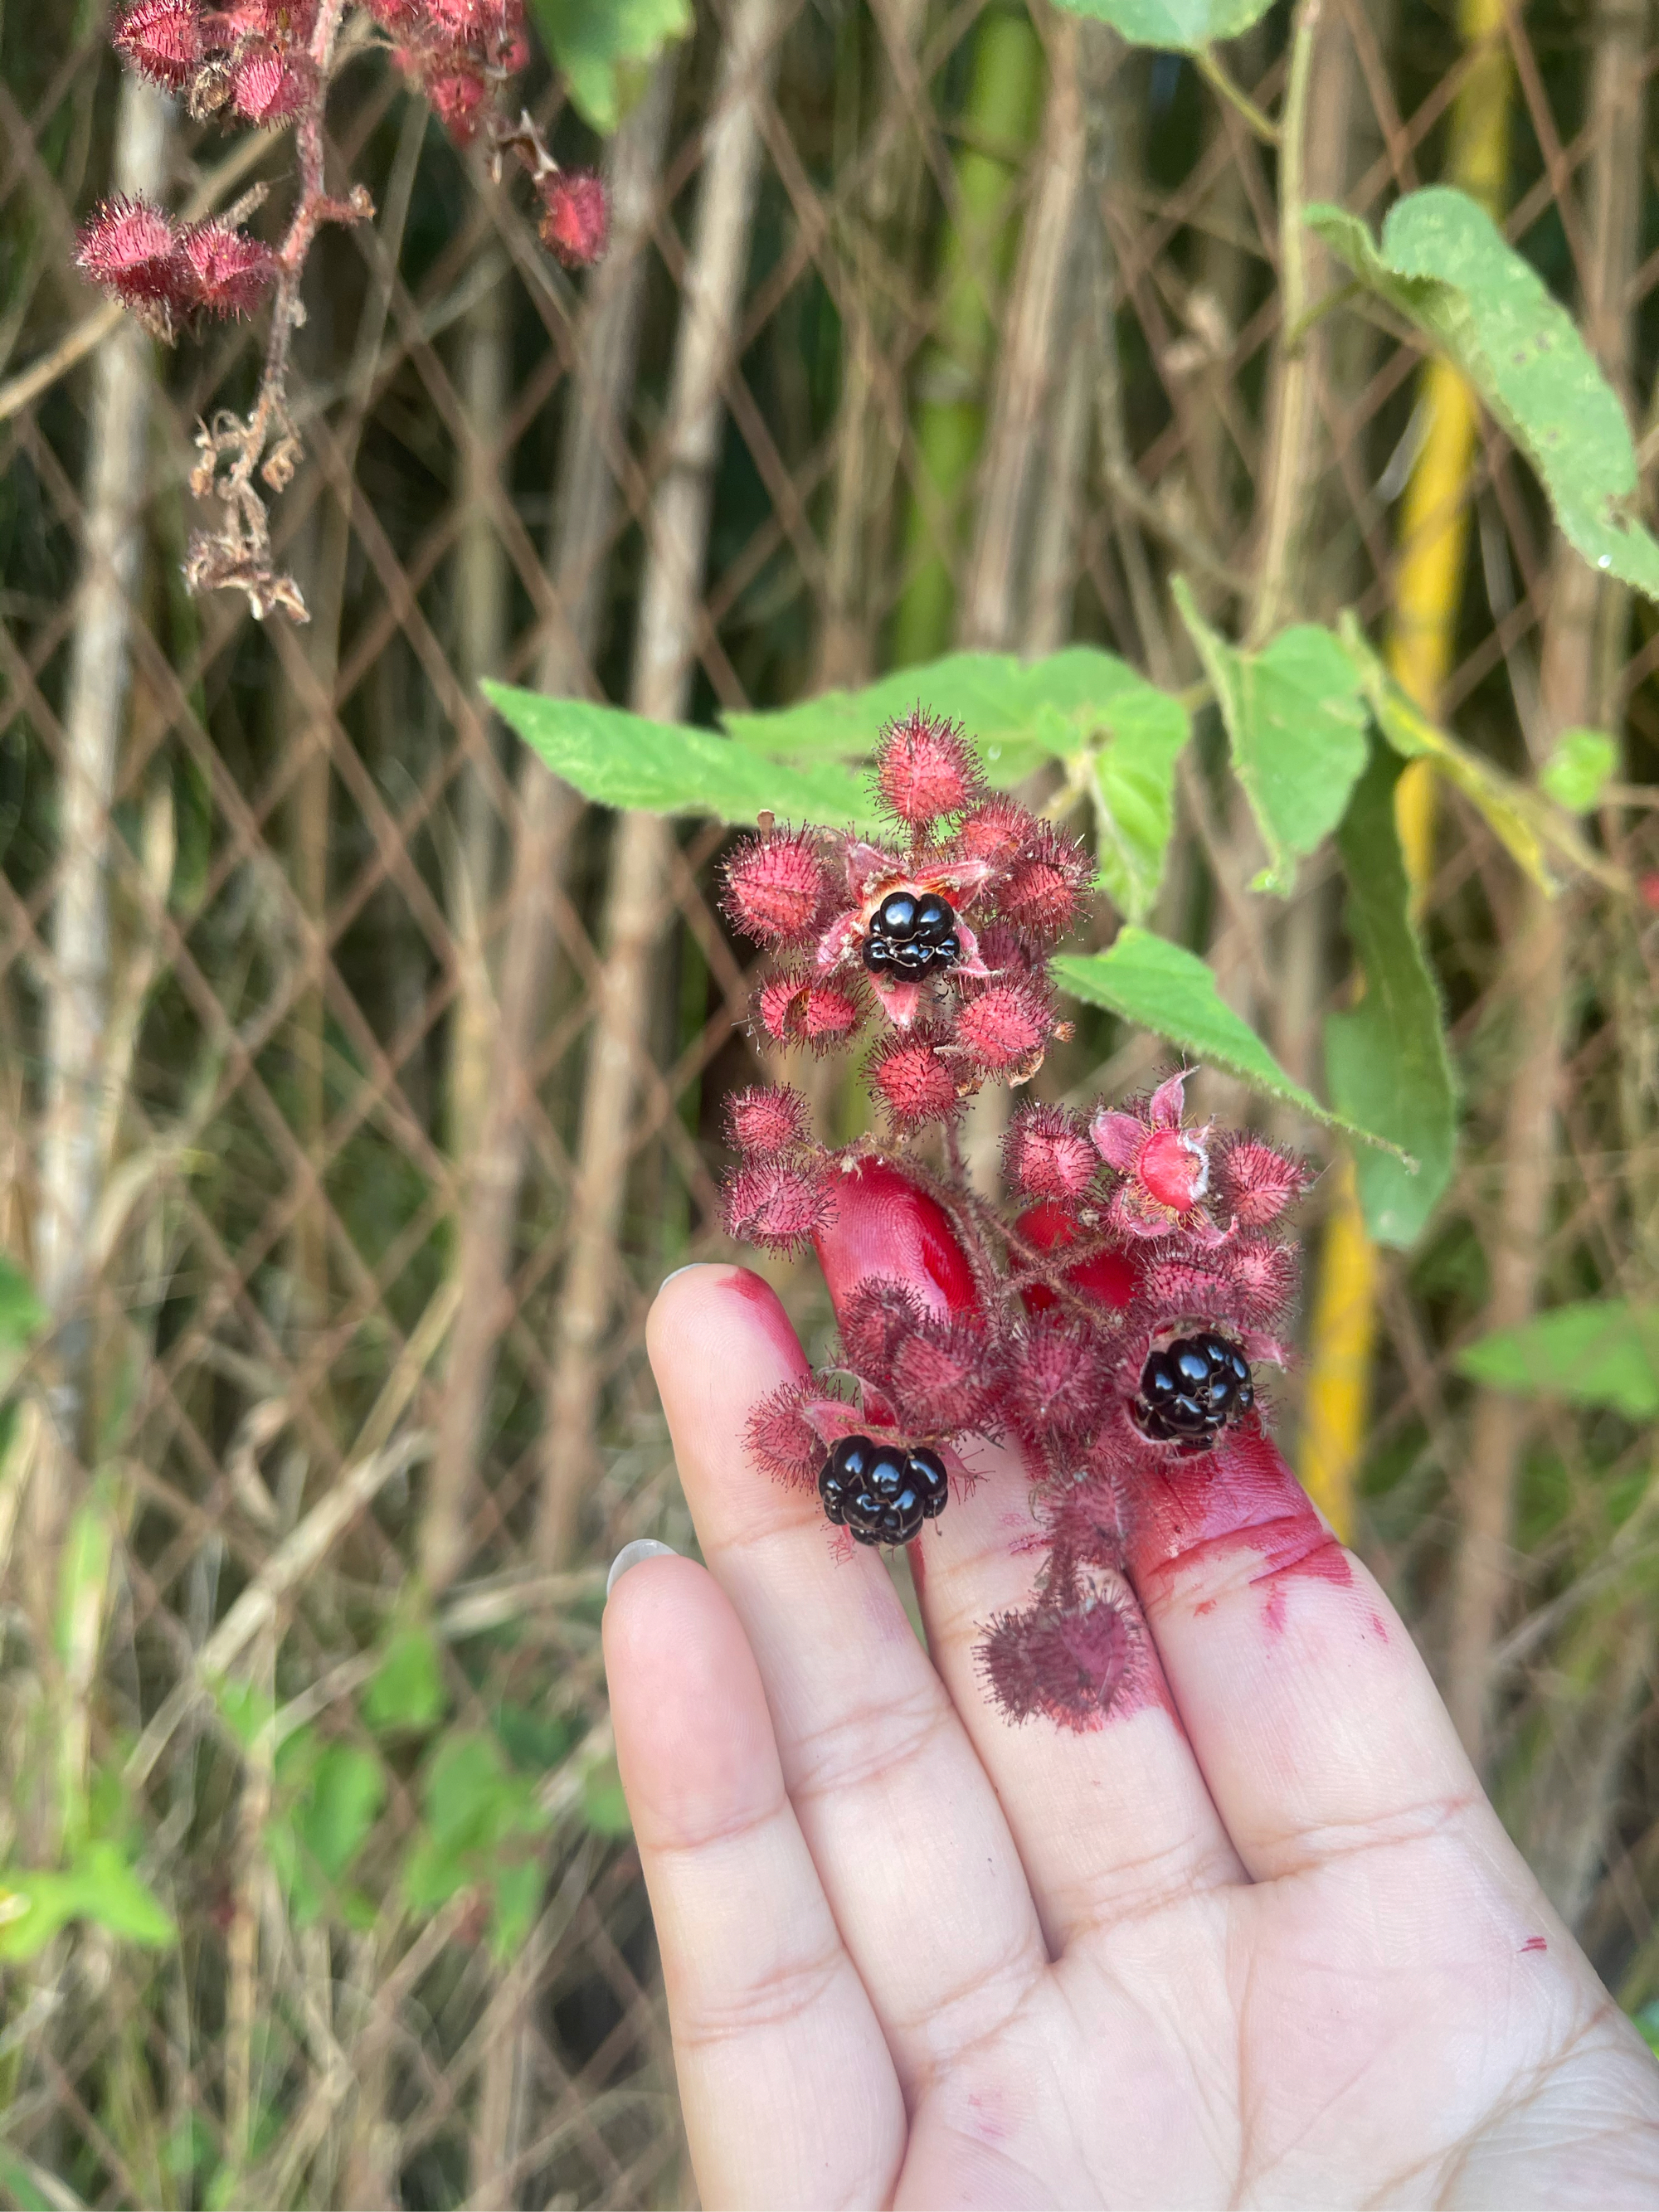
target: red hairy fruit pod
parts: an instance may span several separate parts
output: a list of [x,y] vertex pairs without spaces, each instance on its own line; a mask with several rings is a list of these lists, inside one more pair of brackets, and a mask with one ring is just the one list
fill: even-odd
[[1012,864],[997,892],[1000,911],[1013,925],[1044,943],[1053,943],[1076,923],[1084,890],[1093,872],[1085,850],[1045,823],[1041,825],[1024,852]]
[[178,234],[167,214],[143,198],[119,198],[101,204],[81,231],[76,258],[80,268],[158,335],[171,339],[174,318],[187,312],[192,303],[191,282],[178,252]]
[[963,1316],[944,1319],[929,1317],[895,1344],[890,1359],[888,1387],[902,1420],[917,1435],[933,1435],[989,1425],[1000,1394],[1001,1363],[996,1345],[976,1322]]
[[734,927],[757,943],[776,946],[796,945],[809,939],[831,890],[817,842],[806,832],[762,831],[742,841],[726,863],[723,906]]
[[750,1451],[759,1464],[776,1480],[793,1486],[811,1486],[825,1455],[822,1441],[803,1414],[802,1405],[814,1388],[810,1378],[784,1384],[762,1399],[752,1410],[747,1425],[746,1440]]
[[1099,1159],[1078,1119],[1060,1107],[1033,1103],[1022,1107],[1012,1120],[1002,1146],[1005,1177],[1026,1195],[1035,1199],[1078,1200],[1088,1190],[1099,1168]]
[[929,1123],[953,1119],[961,1106],[957,1079],[949,1062],[937,1050],[943,1034],[931,1026],[918,1024],[908,1030],[890,1030],[872,1054],[866,1068],[872,1087],[898,1131],[911,1131]]
[[1036,817],[1016,800],[1006,795],[996,795],[967,815],[958,825],[951,848],[958,858],[983,860],[997,867],[1006,866],[1028,842],[1037,825]]
[[1097,1330],[1068,1322],[1037,1320],[1021,1329],[1007,1350],[1007,1397],[1015,1416],[1027,1434],[1036,1438],[1062,1440],[1081,1435],[1098,1421],[1110,1382],[1110,1357]]
[[739,1167],[727,1180],[722,1191],[726,1231],[732,1238],[782,1252],[796,1250],[819,1234],[835,1217],[835,1198],[821,1176],[777,1159],[761,1159]]
[[1225,1132],[1212,1145],[1212,1173],[1216,1206],[1224,1218],[1230,1217],[1247,1227],[1259,1227],[1273,1220],[1308,1191],[1316,1176],[1310,1162],[1287,1153],[1249,1132]]
[[882,803],[896,818],[921,831],[942,817],[957,814],[976,803],[984,787],[983,772],[979,759],[958,725],[927,714],[920,706],[882,732],[875,753],[875,783]]
[[256,125],[269,125],[289,119],[301,110],[314,88],[315,73],[304,51],[264,40],[254,40],[241,52],[232,68],[231,100],[237,113]]
[[202,27],[195,0],[136,0],[113,28],[111,41],[125,61],[137,72],[176,93],[184,89],[204,56]]
[[956,1019],[955,1040],[975,1070],[986,1074],[1025,1073],[1039,1063],[1054,1024],[1046,993],[1035,978],[998,979],[979,988],[962,1003]]
[[890,1380],[893,1361],[899,1346],[922,1326],[927,1311],[917,1296],[902,1281],[878,1276],[862,1282],[847,1300],[838,1316],[842,1347],[848,1367],[863,1379],[884,1384]]
[[731,1095],[726,1103],[725,1115],[728,1139],[736,1150],[757,1158],[768,1158],[791,1151],[805,1140],[808,1126],[808,1101],[791,1086],[757,1085]]
[[980,1668],[992,1696],[1006,1717],[1017,1723],[1040,1715],[1077,1733],[1098,1726],[1123,1683],[1134,1656],[1134,1635],[1123,1594],[1109,1578],[1078,1577],[1062,1596],[1021,1612],[1005,1613],[993,1620],[978,1650]]
[[1300,1280],[1297,1248],[1279,1237],[1259,1234],[1241,1237],[1224,1251],[1224,1272],[1242,1318],[1259,1327],[1275,1327],[1285,1319],[1295,1298]]
[[464,62],[456,66],[432,70],[422,76],[422,89],[428,104],[453,143],[462,147],[470,144],[477,131],[479,118],[489,100],[489,87],[480,70]]
[[208,221],[186,228],[179,237],[179,252],[190,274],[194,307],[199,312],[222,318],[250,313],[259,303],[275,280],[278,264],[270,251],[248,234],[221,221]]
[[544,242],[568,270],[591,266],[603,257],[609,238],[610,210],[605,187],[599,175],[591,170],[556,171],[542,179],[538,187],[544,207],[538,231]]
[[866,1008],[856,984],[846,981],[814,980],[805,969],[791,967],[776,971],[764,981],[756,996],[756,1008],[762,1027],[774,1042],[783,1045],[806,1043],[818,1055],[849,1042],[861,1024]]

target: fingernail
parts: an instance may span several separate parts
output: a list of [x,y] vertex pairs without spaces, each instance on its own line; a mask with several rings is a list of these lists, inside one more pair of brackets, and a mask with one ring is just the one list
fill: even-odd
[[631,1541],[623,1547],[612,1562],[607,1578],[606,1593],[607,1601],[622,1577],[643,1560],[657,1556],[675,1557],[679,1556],[672,1547],[655,1539],[641,1538]]
[[690,1271],[701,1263],[693,1262],[685,1264],[672,1271],[661,1279],[659,1286],[659,1291],[678,1277]]

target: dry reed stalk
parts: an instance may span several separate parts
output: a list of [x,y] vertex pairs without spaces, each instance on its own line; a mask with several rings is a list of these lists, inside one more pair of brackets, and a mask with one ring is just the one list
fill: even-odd
[[[1483,1330],[1515,1328],[1531,1318],[1537,1304],[1554,1200],[1565,1034],[1570,919],[1564,904],[1527,884],[1501,987],[1514,1012],[1513,1070],[1503,1128],[1504,1186],[1489,1254],[1491,1280]],[[1455,1722],[1478,1765],[1486,1757],[1493,1692],[1492,1650],[1514,1579],[1512,1520],[1521,1456],[1534,1417],[1530,1401],[1516,1394],[1486,1389],[1477,1399],[1467,1454],[1453,1488],[1460,1516],[1448,1635],[1447,1696]],[[1640,164],[1643,122],[1643,0],[1597,0],[1589,101],[1589,263],[1582,274],[1586,336],[1616,386],[1627,386],[1632,339],[1628,295],[1638,251],[1638,198],[1631,182]],[[1559,538],[1553,550],[1538,679],[1543,727],[1530,727],[1521,697],[1516,701],[1535,763],[1560,732],[1589,721],[1599,702],[1598,633],[1602,580]]]
[[[419,1570],[430,1589],[443,1589],[465,1563],[467,1514],[476,1492],[499,1341],[510,1317],[513,1243],[536,1093],[532,1073],[552,951],[551,896],[580,802],[525,748],[516,779],[508,923],[500,960],[499,1008],[489,1066],[489,1107],[466,1176],[454,1271],[460,1294],[439,1417],[439,1443],[419,1535]],[[592,282],[588,308],[576,337],[576,397],[565,428],[558,462],[550,563],[563,627],[545,640],[537,673],[539,690],[553,695],[580,694],[590,689],[626,444],[652,233],[678,61],[672,51],[617,136],[609,171],[614,230],[611,248]]]
[[[46,1094],[42,1118],[34,1249],[38,1291],[58,1331],[51,1410],[30,1490],[30,1571],[44,1626],[82,1449],[91,1338],[87,1262],[99,1198],[112,956],[109,894],[112,799],[128,699],[132,606],[140,562],[153,381],[149,342],[131,324],[112,334],[94,362],[85,507],[82,577],[71,641],[59,767],[58,886],[52,910],[53,975],[46,1012]],[[130,77],[121,85],[113,177],[118,191],[158,195],[164,185],[172,146],[168,106],[153,89]]]
[[[711,111],[650,519],[629,702],[636,713],[670,722],[684,718],[695,670],[703,570],[724,409],[721,387],[732,363],[760,173],[762,105],[769,97],[793,0],[734,0]],[[622,1272],[617,1249],[642,1055],[647,1052],[650,956],[661,926],[674,830],[659,816],[629,812],[616,825],[605,902],[605,957],[598,982],[571,1200],[568,1255],[558,1306],[534,1547],[538,1563],[551,1570],[568,1559],[581,1500],[596,1477],[600,1349]]]
[[816,689],[854,686],[871,677],[884,562],[877,534],[889,511],[903,435],[905,404],[902,367],[915,344],[908,308],[895,280],[913,230],[923,166],[920,121],[927,100],[915,63],[927,15],[927,0],[884,0],[872,11],[881,45],[869,175],[845,216],[849,260],[844,319],[842,390],[836,418],[836,459],[825,555],[825,605],[817,647]]
[[[1397,534],[1401,557],[1395,574],[1387,653],[1394,675],[1424,712],[1435,716],[1453,659],[1462,603],[1469,520],[1469,483],[1479,426],[1478,401],[1444,356],[1435,356],[1423,372],[1419,402],[1428,426],[1405,489]],[[1313,1292],[1297,1470],[1309,1493],[1345,1540],[1354,1533],[1356,1481],[1369,1426],[1381,1263],[1365,1229],[1351,1161],[1343,1159],[1322,1242]],[[1458,25],[1469,64],[1454,102],[1447,178],[1498,216],[1508,185],[1511,75],[1503,37],[1505,0],[1461,0]],[[1401,777],[1395,802],[1407,873],[1420,900],[1432,872],[1436,805],[1432,772],[1426,763],[1413,763]]]

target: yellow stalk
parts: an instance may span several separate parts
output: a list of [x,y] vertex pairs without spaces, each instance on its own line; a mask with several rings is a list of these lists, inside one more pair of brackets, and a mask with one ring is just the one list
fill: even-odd
[[[1445,361],[1436,357],[1422,372],[1419,398],[1429,424],[1401,504],[1395,601],[1385,651],[1395,678],[1425,713],[1435,714],[1455,648],[1469,521],[1468,486],[1479,424],[1478,404],[1465,381]],[[1343,1160],[1321,1249],[1313,1303],[1298,1471],[1305,1487],[1343,1541],[1351,1539],[1355,1521],[1355,1486],[1370,1420],[1379,1257],[1364,1229],[1351,1160]],[[1462,0],[1460,33],[1474,60],[1455,104],[1448,179],[1498,213],[1508,170],[1510,71],[1503,38],[1505,0]],[[1408,764],[1396,787],[1396,812],[1407,878],[1420,902],[1431,877],[1437,807],[1433,766],[1425,758]]]

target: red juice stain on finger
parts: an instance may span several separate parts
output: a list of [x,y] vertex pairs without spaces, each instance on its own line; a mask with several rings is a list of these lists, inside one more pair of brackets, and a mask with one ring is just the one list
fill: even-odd
[[1348,1557],[1318,1516],[1270,1436],[1255,1423],[1224,1433],[1207,1453],[1166,1456],[1133,1486],[1128,1501],[1127,1553],[1131,1577],[1146,1602],[1155,1606],[1188,1577],[1223,1570],[1241,1553],[1255,1555],[1248,1581],[1266,1589],[1265,1620],[1270,1632],[1278,1633],[1285,1623],[1285,1585],[1298,1578],[1350,1588],[1353,1578]]
[[748,1268],[734,1267],[717,1287],[750,1306],[769,1340],[787,1364],[793,1376],[806,1373],[809,1366],[793,1328],[775,1291],[762,1277]]
[[1547,1953],[1548,1947],[1547,1939],[1539,1934],[1528,1938],[1519,1948],[1522,1955]]
[[973,1273],[945,1209],[929,1194],[890,1167],[877,1161],[862,1161],[837,1176],[834,1186],[835,1213],[813,1238],[825,1283],[837,1313],[862,1283],[878,1276],[902,1282],[933,1315],[944,1316],[976,1312],[979,1302]]

